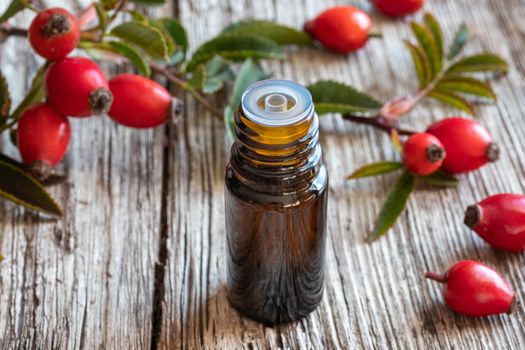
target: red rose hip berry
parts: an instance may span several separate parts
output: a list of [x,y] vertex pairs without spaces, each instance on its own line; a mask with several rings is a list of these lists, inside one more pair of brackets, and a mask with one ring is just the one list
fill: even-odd
[[427,272],[425,276],[426,277],[444,284],[443,293],[445,301],[449,308],[456,312],[469,316],[478,317],[486,316],[505,313],[510,313],[514,299],[514,293],[503,277],[494,270],[483,264],[475,261],[465,260],[459,262],[451,267],[445,275],[432,272]]
[[56,110],[64,115],[74,117],[86,117],[92,115],[98,115],[106,113],[109,109],[113,98],[108,88],[108,83],[104,74],[95,62],[89,59],[81,57],[69,57],[54,62],[48,69],[45,79],[45,87],[49,104]]
[[45,103],[41,103],[29,107],[22,114],[18,124],[17,137],[17,141],[19,150],[24,163],[29,164],[37,177],[42,178],[47,177],[52,167],[56,166],[63,158],[67,149],[70,139],[70,125],[67,118],[57,112]]
[[469,206],[465,213],[464,223],[488,243],[495,248],[515,252],[520,252],[525,250],[525,195],[517,194],[498,194],[487,198],[477,204]]
[[490,134],[481,124],[473,120],[459,117],[450,117],[434,123],[428,128],[426,132],[437,137],[445,148],[446,156],[442,166],[445,171],[452,173],[462,173],[472,171],[478,169],[489,162],[495,162],[499,157],[499,147],[494,143]]
[[440,141],[433,135],[426,133],[418,133],[410,136],[403,146],[402,157],[403,155],[403,162],[406,168],[415,174],[423,176],[429,175],[439,169],[445,157],[445,151]]
[[341,6],[328,9],[320,14],[315,18],[305,23],[304,30],[315,38],[326,48],[339,53],[347,53],[355,51],[364,46],[368,40],[369,36],[369,32],[372,24],[368,15],[359,9],[351,6]]
[[173,98],[167,90],[156,82],[138,75],[128,74],[122,74],[111,79],[109,83],[109,87],[114,99],[108,114],[115,122],[127,126],[137,128],[150,128],[163,124],[167,121],[171,114]]
[[32,22],[29,28],[28,35],[31,46],[39,55],[49,60],[56,60],[66,57],[71,51],[75,49],[79,42],[80,38],[80,32],[77,18],[72,14],[66,10],[61,8],[50,8],[39,12]]
[[421,9],[424,4],[424,0],[373,0],[374,5],[378,9],[383,13],[388,16],[395,17],[405,16],[416,12]]

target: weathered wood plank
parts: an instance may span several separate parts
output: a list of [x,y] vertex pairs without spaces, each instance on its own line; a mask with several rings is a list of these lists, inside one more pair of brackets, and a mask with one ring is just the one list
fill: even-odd
[[[521,0],[444,1],[429,2],[427,7],[443,20],[447,39],[463,20],[480,35],[467,47],[469,52],[484,49],[498,52],[511,61],[511,72],[494,85],[501,99],[496,106],[480,107],[480,120],[490,128],[504,150],[501,161],[476,173],[463,176],[460,188],[440,191],[421,190],[411,199],[408,210],[387,237],[370,246],[362,242],[394,178],[388,176],[349,184],[343,178],[356,167],[369,161],[396,157],[388,139],[378,132],[342,121],[338,116],[322,117],[322,141],[331,178],[328,229],[327,260],[328,270],[325,293],[321,307],[308,318],[295,324],[269,328],[239,317],[227,304],[225,285],[225,241],[223,203],[223,171],[230,147],[221,124],[188,98],[181,123],[169,128],[169,147],[164,150],[165,130],[134,132],[100,119],[74,120],[72,148],[61,170],[69,174],[68,182],[51,190],[66,209],[65,219],[59,222],[48,221],[3,202],[0,206],[0,251],[6,258],[0,265],[0,348],[161,348],[255,349],[384,348],[524,348],[523,307],[518,307],[513,315],[474,319],[454,315],[443,306],[439,287],[421,278],[426,269],[442,270],[459,259],[479,259],[495,267],[506,276],[522,301],[525,284],[523,255],[495,252],[461,224],[464,207],[487,195],[503,191],[524,192],[525,165],[525,107],[523,21],[525,5]],[[407,94],[417,87],[409,58],[399,39],[409,37],[408,25],[373,14],[373,20],[386,39],[371,41],[365,49],[347,57],[305,49],[291,51],[287,62],[265,64],[277,76],[308,83],[323,78],[341,79],[384,99]],[[268,18],[297,27],[323,9],[345,1],[293,0],[289,1],[179,0],[174,10],[188,27],[193,48],[234,20],[250,17]],[[12,39],[0,46],[0,66],[15,87],[14,100],[20,100],[38,63],[22,40]],[[423,129],[431,120],[458,113],[430,102],[416,109],[406,121],[407,126]],[[5,139],[2,148],[15,156],[16,152]],[[354,3],[370,10],[369,2],[362,0]]]
[[[157,259],[162,193],[163,159],[165,137],[163,129],[152,131],[137,131],[117,126],[104,117],[84,119],[71,119],[73,134],[67,158],[59,170],[69,175],[67,182],[51,189],[66,212],[62,221],[46,220],[2,201],[0,208],[0,250],[5,258],[0,267],[0,347],[16,349],[42,348],[65,349],[121,348],[126,349],[142,349],[150,347],[155,264]],[[24,39],[10,39],[1,46],[0,64],[15,92],[13,96],[16,102],[20,101],[38,64]],[[31,13],[19,18],[20,25],[28,25]],[[4,145],[10,154],[17,156],[16,151],[5,140]],[[114,67],[107,66],[111,75],[118,72]],[[64,6],[64,2],[55,1],[47,4]]]
[[[479,259],[497,268],[506,276],[517,291],[523,290],[523,256],[494,252],[461,224],[464,207],[489,194],[504,191],[523,191],[523,142],[522,103],[525,97],[522,87],[523,67],[516,61],[511,73],[496,84],[501,99],[496,107],[480,107],[480,118],[493,132],[505,151],[502,160],[478,173],[462,176],[462,184],[458,190],[419,191],[412,199],[406,213],[388,237],[370,246],[362,242],[393,179],[389,177],[348,184],[343,178],[356,167],[368,161],[396,157],[387,138],[378,132],[344,122],[338,117],[325,117],[322,123],[322,141],[331,178],[329,213],[328,271],[325,298],[318,311],[297,324],[268,328],[240,317],[228,306],[225,288],[225,256],[223,200],[223,169],[228,157],[229,145],[215,120],[190,102],[184,121],[175,132],[170,203],[173,215],[170,221],[166,275],[165,312],[159,348],[356,348],[474,348],[523,346],[524,333],[520,325],[524,317],[522,308],[512,315],[479,320],[453,315],[443,305],[438,287],[424,280],[423,273],[429,269],[443,269],[459,259]],[[409,57],[400,40],[410,36],[407,24],[387,19],[374,12],[374,21],[386,39],[370,42],[366,49],[346,58],[339,56],[302,49],[290,53],[288,62],[267,64],[274,75],[307,83],[323,78],[344,80],[383,99],[404,95],[417,88]],[[485,1],[477,2],[434,1],[427,7],[444,20],[447,39],[462,21],[469,23],[480,36],[468,47],[469,53],[481,49],[496,51],[511,60],[524,50],[520,34],[523,30],[517,19],[524,10],[522,2]],[[274,19],[297,27],[324,8],[344,1],[289,1],[285,2],[211,1],[180,1],[180,14],[190,33],[193,46],[209,38],[231,21],[250,17]],[[421,129],[431,121],[458,112],[427,102],[413,112],[406,125]],[[359,1],[358,5],[369,8],[367,1]]]

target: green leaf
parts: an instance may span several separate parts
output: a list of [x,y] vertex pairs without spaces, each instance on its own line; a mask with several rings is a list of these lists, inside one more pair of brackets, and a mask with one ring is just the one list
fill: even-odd
[[426,27],[415,22],[411,22],[411,27],[416,38],[420,46],[423,50],[430,63],[431,71],[431,75],[429,81],[431,81],[441,69],[441,64],[439,51],[433,37],[432,33]]
[[110,41],[106,43],[109,44],[113,51],[118,53],[127,58],[134,67],[143,75],[147,77],[151,76],[151,71],[149,66],[142,54],[133,47],[126,44],[122,42],[116,41]]
[[228,134],[232,140],[235,140],[234,123],[234,114],[241,101],[242,94],[249,86],[258,81],[266,79],[269,75],[265,72],[259,64],[251,59],[246,59],[240,69],[233,84],[232,93],[229,99],[229,104],[225,109],[224,117],[225,119],[225,124]]
[[58,216],[62,215],[60,208],[39,182],[27,174],[16,167],[6,162],[0,161],[0,196],[16,203],[30,209]]
[[469,113],[471,116],[476,114],[474,109],[464,98],[453,93],[448,91],[443,91],[437,88],[429,92],[428,96],[433,98],[443,103]]
[[28,5],[27,0],[13,0],[9,5],[2,15],[0,17],[0,23],[2,23],[8,21],[8,20],[19,12],[25,9]]
[[372,113],[382,107],[382,103],[370,96],[348,85],[330,80],[321,80],[307,87],[312,95],[316,110],[319,115],[327,113],[352,113],[361,112]]
[[158,29],[141,22],[132,21],[120,24],[111,31],[110,35],[117,37],[126,42],[137,46],[145,50],[149,54],[157,58],[166,59],[168,58],[168,45],[162,32]]
[[363,166],[347,177],[347,179],[356,179],[384,174],[392,172],[403,168],[403,163],[399,162],[391,161],[385,161],[373,163]]
[[94,5],[96,12],[98,20],[98,24],[100,29],[102,33],[105,33],[107,26],[108,22],[107,13],[105,8],[103,4],[94,2]]
[[231,141],[235,141],[236,139],[235,126],[234,115],[234,111],[232,107],[228,105],[228,106],[225,107],[224,112],[224,121],[227,134]]
[[162,18],[157,21],[162,24],[167,32],[168,32],[170,36],[175,43],[177,45],[183,49],[185,55],[189,45],[187,34],[185,29],[180,22],[174,19],[170,18]]
[[244,20],[246,21],[241,21],[231,24],[224,29],[222,33],[237,34],[248,34],[267,38],[274,41],[280,45],[285,45],[289,44],[294,45],[312,45],[313,41],[309,35],[302,31],[270,21],[260,20]]
[[189,85],[194,88],[201,91],[205,88],[204,87],[206,76],[206,68],[204,64],[199,64],[199,66],[193,71],[191,79],[188,82]]
[[418,77],[419,85],[421,88],[425,86],[430,82],[431,70],[430,64],[425,54],[421,48],[412,44],[407,41],[404,41],[405,46],[409,51],[413,61],[416,72]]
[[421,179],[430,185],[440,187],[453,187],[457,186],[459,182],[457,178],[452,175],[441,170],[439,170],[430,175],[421,177]]
[[489,83],[473,78],[469,77],[459,76],[453,77],[446,77],[437,84],[436,88],[443,91],[457,92],[472,95],[482,97],[493,100],[497,99],[496,95],[493,91]]
[[139,11],[135,10],[128,10],[128,12],[131,16],[134,21],[140,22],[146,24],[148,24],[149,20],[149,18],[143,13]]
[[[4,154],[0,153],[0,161],[8,164],[16,168],[25,173],[30,174],[31,170],[30,166],[19,162],[9,157]],[[62,175],[51,174],[43,181],[40,182],[45,186],[57,184],[62,182],[67,178]],[[16,148],[16,141],[12,141]],[[10,133],[10,137],[11,135],[14,133]]]
[[50,63],[47,62],[39,68],[34,77],[32,81],[31,87],[29,91],[25,97],[15,110],[12,115],[12,119],[17,120],[26,108],[35,103],[43,100],[45,96],[44,85],[43,87],[45,73]]
[[385,202],[382,207],[374,224],[374,229],[368,237],[366,241],[371,242],[379,238],[387,233],[388,229],[394,225],[397,219],[406,206],[410,193],[414,190],[415,184],[415,177],[407,171],[404,171],[397,180],[390,192]]
[[468,27],[464,24],[462,24],[459,28],[454,37],[454,39],[449,49],[448,56],[447,55],[448,60],[453,60],[462,50],[467,41],[469,36],[469,32]]
[[453,74],[473,72],[486,72],[503,73],[507,73],[508,69],[508,65],[506,61],[502,58],[494,54],[483,53],[464,58],[460,60],[451,66],[446,72],[447,75]]
[[0,71],[0,125],[4,124],[8,117],[11,105],[11,100],[8,86],[7,81],[2,73]]
[[284,52],[274,41],[261,37],[250,35],[224,34],[213,39],[205,43],[197,49],[187,67],[189,71],[193,70],[198,64],[205,62],[218,55],[230,60],[237,61],[243,60],[247,58],[258,59],[283,59],[286,57]]
[[219,90],[223,86],[225,82],[234,80],[235,76],[226,61],[219,56],[215,56],[212,60],[208,61],[206,65],[206,77],[203,89],[203,92],[209,94],[213,93]]
[[442,31],[441,27],[439,23],[431,13],[426,13],[424,17],[427,26],[432,34],[436,47],[439,61],[441,66],[443,61],[444,53],[444,43]]
[[174,52],[176,47],[176,43],[175,42],[172,38],[170,33],[166,28],[162,22],[152,19],[148,19],[148,24],[152,27],[158,29],[162,34],[166,43],[168,56],[172,55]]
[[165,4],[166,0],[130,0],[131,2],[142,5],[147,5],[149,6],[154,5],[156,6]]

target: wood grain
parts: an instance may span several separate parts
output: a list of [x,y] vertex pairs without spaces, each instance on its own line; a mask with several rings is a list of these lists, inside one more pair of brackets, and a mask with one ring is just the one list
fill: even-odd
[[[66,210],[64,221],[52,222],[3,202],[0,206],[0,251],[6,259],[0,263],[0,347],[7,349],[55,348],[160,349],[342,349],[355,348],[504,349],[525,347],[523,298],[525,289],[524,255],[493,251],[462,224],[463,208],[488,195],[504,191],[523,193],[525,184],[525,35],[525,3],[521,0],[430,0],[426,7],[442,20],[448,41],[459,24],[465,21],[478,35],[467,47],[469,54],[482,50],[497,52],[509,60],[512,70],[493,85],[500,98],[495,106],[479,106],[479,121],[488,126],[504,152],[500,161],[475,173],[462,176],[459,188],[434,191],[423,187],[411,198],[408,209],[388,236],[369,246],[363,240],[394,178],[390,176],[350,183],[343,178],[358,166],[370,161],[397,157],[386,136],[377,131],[345,122],[338,116],[323,116],[321,126],[322,143],[330,176],[326,288],[321,307],[299,323],[270,328],[242,318],[227,304],[225,287],[226,273],[223,177],[230,146],[221,123],[187,97],[180,124],[153,131],[134,131],[119,127],[102,118],[73,121],[73,143],[66,160],[60,170],[68,174],[68,182],[51,190]],[[351,2],[368,10],[384,40],[373,40],[360,52],[344,57],[311,49],[290,49],[286,62],[264,64],[276,76],[306,83],[329,78],[347,82],[384,100],[412,92],[417,87],[409,56],[399,39],[411,36],[404,20],[391,20],[374,13],[366,0]],[[500,271],[516,291],[520,303],[513,314],[476,320],[453,314],[443,305],[439,286],[423,279],[425,270],[443,270],[460,259],[479,259]],[[290,0],[286,1],[180,0],[154,12],[178,14],[189,30],[192,48],[219,32],[224,25],[243,18],[267,18],[298,27],[324,8],[347,1]],[[14,89],[14,98],[19,102],[39,61],[30,53],[24,40],[10,39],[0,46],[0,65]],[[421,130],[432,120],[459,113],[429,101],[412,112],[403,125]],[[16,152],[6,139],[2,148],[14,156]],[[212,100],[219,105],[224,104],[225,95]],[[29,18],[21,16],[18,21],[26,24]]]

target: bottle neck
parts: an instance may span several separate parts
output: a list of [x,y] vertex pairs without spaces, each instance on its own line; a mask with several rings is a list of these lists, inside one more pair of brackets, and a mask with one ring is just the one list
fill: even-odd
[[307,188],[317,175],[322,165],[322,152],[319,143],[319,120],[317,115],[313,112],[303,119],[294,124],[281,126],[268,126],[254,122],[243,114],[242,108],[239,108],[235,116],[235,128],[237,140],[232,147],[231,167],[240,181],[257,191],[280,194],[301,191]]

